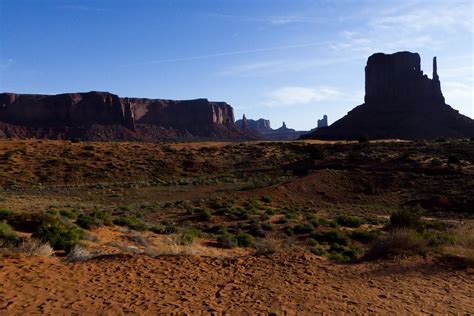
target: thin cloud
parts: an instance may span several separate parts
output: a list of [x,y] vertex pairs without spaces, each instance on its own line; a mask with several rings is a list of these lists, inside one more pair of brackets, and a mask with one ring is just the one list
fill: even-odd
[[9,68],[14,64],[14,60],[10,58],[3,62],[0,62],[0,70],[4,71],[5,70]]
[[62,6],[57,6],[57,8],[62,10],[81,11],[86,11],[105,12],[112,12],[111,10],[100,8],[90,6],[82,5],[60,5]]
[[207,59],[219,57],[250,54],[264,52],[269,52],[276,51],[293,49],[298,48],[303,48],[327,45],[327,43],[323,42],[315,42],[311,43],[307,43],[291,45],[264,48],[245,50],[233,51],[201,55],[186,57],[175,58],[154,60],[147,61],[129,64],[122,67],[140,66],[156,64],[169,63]]
[[279,60],[256,62],[245,63],[237,65],[233,65],[225,68],[221,71],[217,73],[217,75],[244,76],[259,76],[272,74],[282,72],[292,72],[333,65],[338,64],[338,65],[350,62],[355,60],[367,58],[365,54],[353,54],[355,55],[330,58],[324,58],[305,60]]
[[268,100],[264,101],[263,104],[268,107],[274,107],[295,106],[302,105],[324,101],[335,100],[339,99],[345,95],[336,88],[325,86],[314,87],[292,86],[285,86],[287,87],[282,87],[273,91],[268,94]]
[[301,15],[281,15],[259,16],[242,15],[222,14],[207,14],[207,16],[215,18],[236,20],[241,21],[254,22],[266,24],[268,25],[279,26],[298,23],[318,23],[327,22],[327,18],[311,16]]

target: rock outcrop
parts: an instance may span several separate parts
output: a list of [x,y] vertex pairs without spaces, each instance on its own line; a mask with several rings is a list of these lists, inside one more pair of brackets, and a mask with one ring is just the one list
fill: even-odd
[[462,115],[445,103],[437,70],[437,63],[436,56],[433,60],[433,74],[431,79],[420,70],[420,57],[417,53],[405,52],[399,52],[394,54],[377,53],[369,57],[365,69],[365,103],[355,108],[344,117],[328,127],[318,129],[302,138],[327,139],[357,139],[361,137],[367,137],[371,139],[387,139],[391,138],[406,139],[431,139],[441,137],[474,137],[474,120]]
[[324,115],[322,119],[318,119],[317,122],[317,128],[327,127],[328,125],[328,116],[326,115]]
[[261,118],[257,120],[249,119],[246,118],[244,114],[242,119],[236,121],[235,123],[237,127],[242,129],[246,127],[254,130],[260,133],[264,133],[272,131],[271,124],[270,126],[270,121],[265,119]]
[[236,127],[234,121],[233,107],[224,102],[211,102],[206,99],[189,100],[183,101],[156,99],[130,98],[120,98],[116,95],[105,92],[89,92],[87,93],[71,93],[55,95],[36,95],[5,93],[0,94],[0,136],[9,137],[67,139],[75,138],[97,140],[145,140],[154,141],[159,140],[212,138],[227,139],[246,139],[249,135]]

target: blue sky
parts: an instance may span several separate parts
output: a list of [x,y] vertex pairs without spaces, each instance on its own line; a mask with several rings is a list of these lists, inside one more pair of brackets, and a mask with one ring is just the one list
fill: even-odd
[[430,77],[432,57],[438,56],[438,71],[446,101],[465,115],[474,117],[473,19],[474,13],[473,1],[431,1],[321,0],[317,1],[241,0],[202,1],[196,0],[160,0],[45,1],[0,0],[0,91],[53,94],[57,93],[95,90],[112,92],[121,96],[178,99],[206,98],[231,103],[238,119],[244,113],[250,118],[269,118],[274,128],[279,127],[284,119],[289,127],[303,130],[315,127],[317,119],[327,113],[331,124],[363,101],[364,67],[368,56],[376,52],[392,53],[403,50],[419,52],[422,59],[422,68]]

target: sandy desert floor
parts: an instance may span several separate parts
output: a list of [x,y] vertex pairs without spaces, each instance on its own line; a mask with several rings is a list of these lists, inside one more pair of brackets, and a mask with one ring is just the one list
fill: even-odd
[[290,314],[339,313],[449,314],[468,314],[474,312],[474,275],[447,262],[434,262],[430,259],[348,264],[336,264],[321,259],[311,254],[296,251],[291,253],[284,252],[267,257],[245,256],[234,258],[187,256],[164,256],[153,258],[141,255],[127,255],[113,256],[77,263],[65,263],[58,258],[34,257],[5,258],[0,264],[0,278],[3,284],[0,290],[0,315],[40,314],[105,314],[208,313],[252,314],[259,313]]

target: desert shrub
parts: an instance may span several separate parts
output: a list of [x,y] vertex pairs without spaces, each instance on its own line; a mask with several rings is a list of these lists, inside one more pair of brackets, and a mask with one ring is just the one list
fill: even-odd
[[52,214],[44,213],[16,213],[8,220],[9,224],[17,230],[20,231],[33,233],[42,225],[50,223],[55,223],[59,221],[57,217]]
[[414,229],[401,228],[390,231],[388,236],[377,238],[372,244],[365,256],[370,259],[413,255],[425,255],[428,250],[427,243]]
[[71,250],[70,250],[65,259],[66,261],[71,262],[81,262],[86,261],[92,258],[92,255],[87,248],[83,245],[76,244]]
[[314,146],[309,147],[309,154],[311,159],[316,160],[321,160],[325,158],[326,156],[326,152],[320,148],[313,145]]
[[237,242],[235,237],[232,235],[228,233],[223,233],[217,237],[217,243],[219,247],[228,249],[233,248],[237,246]]
[[446,256],[455,257],[459,258],[463,260],[466,268],[474,268],[474,224],[464,224],[456,228],[450,232],[452,234],[453,238],[449,240],[446,244],[442,246],[441,253]]
[[253,245],[254,241],[252,236],[251,235],[244,232],[240,232],[235,236],[237,244],[240,247],[250,247]]
[[265,222],[261,224],[262,229],[266,231],[273,231],[274,229],[273,225],[271,223]]
[[5,220],[5,221],[9,221],[14,215],[15,214],[11,211],[6,209],[0,209],[0,221]]
[[84,214],[80,214],[75,223],[80,227],[85,229],[89,229],[98,227],[102,226],[102,221],[98,218],[90,215]]
[[310,247],[313,247],[319,245],[318,241],[314,240],[316,239],[311,238],[307,238],[306,240],[306,244]]
[[357,241],[364,243],[366,243],[374,240],[379,236],[379,232],[377,231],[372,230],[370,231],[358,229],[353,231],[350,234],[350,238]]
[[318,245],[312,247],[308,250],[312,253],[317,256],[323,256],[327,254],[326,250],[322,247]]
[[266,232],[265,231],[260,224],[261,223],[254,223],[250,226],[249,233],[249,234],[255,237],[259,237],[262,238],[266,236]]
[[255,253],[257,255],[268,255],[276,253],[279,249],[280,249],[281,245],[279,241],[275,239],[265,238],[267,239],[259,239],[254,243]]
[[456,242],[456,236],[451,232],[447,231],[425,230],[421,233],[422,238],[426,240],[428,246],[433,247],[437,247],[448,244],[455,244]]
[[200,236],[201,232],[195,229],[191,228],[186,228],[188,229],[183,229],[179,234],[178,239],[178,243],[181,245],[191,245],[194,241],[196,238]]
[[315,228],[321,225],[321,223],[320,219],[318,219],[316,215],[312,213],[306,213],[305,216],[306,221],[310,224]]
[[356,228],[360,226],[364,223],[364,220],[361,218],[357,216],[345,215],[341,215],[336,218],[336,222],[341,226],[346,227]]
[[40,225],[37,230],[32,234],[32,238],[38,239],[44,242],[48,242],[55,250],[63,250],[70,251],[82,238],[84,233],[83,230],[76,226],[68,226],[58,221],[54,222],[46,222]]
[[88,229],[100,227],[104,225],[109,226],[113,225],[113,220],[111,215],[105,212],[95,211],[89,214],[80,214],[77,219],[75,224],[85,229]]
[[357,247],[353,246],[350,247],[341,245],[337,243],[333,243],[329,249],[330,256],[328,257],[332,260],[342,262],[346,262],[354,260],[358,258],[360,251],[361,250]]
[[270,196],[266,195],[262,196],[261,195],[260,201],[264,202],[265,203],[271,203],[272,200]]
[[157,234],[172,234],[177,232],[178,230],[176,226],[172,225],[168,225],[156,224],[157,225],[153,225],[148,228],[151,231]]
[[17,236],[15,232],[11,226],[4,220],[3,220],[1,221],[0,222],[0,243],[3,239],[4,242],[12,242],[17,240]]
[[127,237],[136,244],[140,246],[148,247],[148,240],[142,235],[136,232],[134,232],[127,236]]
[[197,208],[199,209],[195,210],[195,213],[197,213],[199,220],[203,221],[207,221],[211,220],[212,216],[212,212],[210,209],[206,208]]
[[395,212],[390,216],[389,227],[393,229],[404,228],[416,228],[420,227],[421,223],[420,216],[417,212],[408,210],[407,209],[403,209]]
[[142,231],[147,229],[147,225],[135,217],[131,216],[119,216],[113,219],[113,224],[121,226],[125,226],[133,230],[135,230]]
[[309,234],[313,232],[314,230],[313,226],[309,224],[305,223],[306,224],[301,224],[295,225],[292,229],[293,233],[298,235],[303,234]]
[[282,230],[287,236],[292,236],[294,234],[293,229],[291,226],[287,225],[288,226],[284,226]]
[[68,210],[62,210],[59,212],[59,216],[60,215],[67,218],[72,219],[76,219],[78,216],[76,212]]
[[23,239],[21,243],[15,248],[15,251],[28,254],[28,255],[45,256],[49,257],[54,255],[54,251],[52,247],[47,242],[43,242],[37,239],[31,238],[26,238],[28,239]]
[[331,231],[320,232],[316,232],[312,234],[311,234],[310,238],[311,238],[321,243],[337,243],[343,245],[348,245],[350,240],[349,239],[345,234],[340,231],[336,230],[329,230]]

